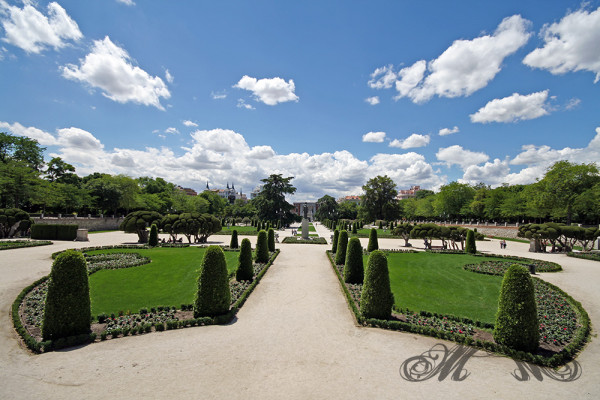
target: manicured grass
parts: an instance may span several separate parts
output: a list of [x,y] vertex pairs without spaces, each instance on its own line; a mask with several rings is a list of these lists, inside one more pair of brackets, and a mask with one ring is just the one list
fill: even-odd
[[[388,264],[392,292],[394,293],[396,306],[400,308],[407,308],[414,311],[426,311],[465,317],[483,322],[494,323],[502,277],[479,274],[464,270],[462,265],[481,262],[483,258],[466,255],[423,253],[388,253]],[[486,258],[487,261],[497,260],[494,258]]]
[[[390,230],[386,228],[385,233],[383,229],[377,229],[377,232],[378,238],[383,238],[381,237],[388,238],[400,238],[400,236],[396,236],[392,235]],[[348,232],[349,236],[366,237],[368,238],[370,234],[371,229],[358,229],[356,234],[352,234],[350,229]]]
[[215,234],[217,235],[230,234],[234,231],[232,230],[237,230],[238,234],[238,235],[251,234],[257,234],[258,232],[255,227],[251,226],[232,226],[230,227],[223,227],[221,231]]
[[[309,232],[316,232],[316,230],[312,223],[309,223]],[[299,232],[303,231],[301,226],[296,230]]]
[[[202,259],[205,252],[205,248],[193,247],[181,248],[119,249],[90,252],[90,254],[113,252],[135,252],[152,259],[150,264],[130,268],[110,270],[100,270],[90,276],[90,293],[92,309],[92,315],[117,313],[120,311],[136,313],[143,307],[170,306],[178,306],[193,303],[197,289],[197,280]],[[229,273],[233,272],[237,267],[239,252],[226,251],[225,255]]]

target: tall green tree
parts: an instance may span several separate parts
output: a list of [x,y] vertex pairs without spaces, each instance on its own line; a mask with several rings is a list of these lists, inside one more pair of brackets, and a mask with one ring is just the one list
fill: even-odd
[[361,205],[362,210],[367,220],[394,220],[398,218],[400,209],[399,211],[398,203],[396,199],[397,192],[395,188],[396,186],[392,179],[386,176],[378,176],[371,179],[362,187],[364,194],[362,198]]
[[475,195],[475,190],[470,185],[457,182],[452,182],[441,187],[440,192],[435,195],[434,208],[437,215],[443,218],[455,219],[468,215],[469,211],[468,207]]
[[336,201],[333,197],[328,195],[324,195],[324,196],[317,200],[317,211],[315,215],[315,218],[320,221],[326,219],[333,220],[337,219],[337,213],[338,205]]
[[296,188],[290,183],[293,177],[288,177],[284,178],[281,174],[271,174],[268,178],[262,179],[263,185],[262,190],[253,202],[258,212],[258,217],[263,220],[270,221],[281,221],[281,225],[287,225],[295,220],[294,214],[292,213],[293,205],[287,202],[285,198],[286,194],[295,194]]

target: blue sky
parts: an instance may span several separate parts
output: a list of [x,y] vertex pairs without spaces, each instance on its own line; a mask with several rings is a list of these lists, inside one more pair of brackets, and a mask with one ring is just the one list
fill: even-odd
[[96,171],[137,176],[156,176],[201,191],[208,180],[213,188],[232,183],[247,193],[271,172],[295,177],[296,199],[315,199],[327,194],[338,196],[360,193],[360,187],[373,176],[388,174],[402,190],[414,184],[433,189],[455,180],[471,183],[484,182],[491,185],[531,183],[541,176],[550,164],[561,159],[587,163],[600,161],[600,1],[488,2],[329,1],[309,2],[256,1],[196,2],[192,1],[0,1],[0,130],[37,139],[47,149],[46,157],[58,156],[75,165],[80,176]]

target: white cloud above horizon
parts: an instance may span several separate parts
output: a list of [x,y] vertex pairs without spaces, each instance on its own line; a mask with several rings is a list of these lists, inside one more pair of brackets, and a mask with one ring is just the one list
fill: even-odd
[[64,8],[55,2],[50,2],[47,6],[47,16],[38,11],[31,2],[25,1],[22,9],[16,6],[11,6],[5,0],[0,0],[0,20],[6,36],[2,38],[3,41],[18,47],[29,53],[38,54],[50,46],[56,50],[67,46],[69,41],[77,42],[84,37],[78,25],[67,13]]
[[133,6],[137,4],[132,0],[116,0],[117,2],[128,6]]
[[404,149],[423,147],[428,145],[430,141],[430,135],[422,135],[414,133],[407,138],[403,140],[395,139],[390,142],[389,147],[392,147]]
[[380,103],[380,100],[378,96],[373,96],[365,99],[366,102],[371,105],[376,105]]
[[453,128],[443,128],[439,130],[439,136],[445,136],[460,132],[458,126],[454,126]]
[[362,136],[362,142],[377,143],[381,143],[385,140],[386,134],[387,133],[380,131],[376,131],[378,132],[369,132],[366,134]]
[[232,87],[247,90],[252,92],[256,100],[272,106],[276,105],[280,103],[292,101],[297,102],[299,98],[295,93],[295,85],[293,80],[291,79],[287,82],[283,79],[278,77],[258,79],[245,75],[244,75],[237,84]]
[[107,35],[103,40],[95,40],[91,52],[86,55],[84,59],[80,59],[80,65],[68,64],[60,68],[64,78],[83,83],[89,87],[101,89],[103,96],[120,103],[132,102],[138,104],[155,107],[163,111],[164,109],[160,102],[161,98],[167,99],[172,96],[167,86],[161,78],[157,76],[153,77],[141,68],[134,65],[133,61],[127,51],[113,43]]
[[470,166],[479,164],[485,162],[489,159],[488,155],[482,152],[475,152],[465,149],[459,145],[454,145],[444,148],[440,148],[436,154],[437,159],[446,164],[449,168],[453,165],[459,165],[464,170]]
[[182,122],[184,126],[189,127],[198,127],[198,124],[190,120],[185,120]]
[[516,93],[504,98],[491,100],[485,106],[481,108],[475,113],[470,115],[471,122],[476,123],[488,123],[492,122],[507,123],[535,119],[549,114],[550,106],[547,102],[549,90],[523,95]]
[[545,25],[539,34],[544,40],[544,47],[537,48],[531,52],[523,59],[523,63],[533,68],[547,69],[551,73],[556,75],[579,71],[588,71],[595,74],[594,84],[600,80],[600,7],[590,12],[582,9],[569,13],[558,22]]

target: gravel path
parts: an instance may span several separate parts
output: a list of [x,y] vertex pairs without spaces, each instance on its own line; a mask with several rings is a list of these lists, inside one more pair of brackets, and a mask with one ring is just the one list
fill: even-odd
[[[136,236],[119,233],[90,234],[90,243],[58,243],[51,246],[0,251],[0,399],[44,398],[48,399],[161,398],[262,398],[272,399],[421,398],[430,397],[450,399],[501,398],[600,398],[600,345],[595,337],[577,360],[581,369],[581,375],[574,382],[560,382],[534,369],[528,371],[529,381],[520,382],[513,375],[519,366],[510,359],[464,349],[454,353],[463,364],[464,369],[443,370],[422,382],[409,382],[400,375],[400,368],[407,359],[420,355],[436,345],[456,349],[453,343],[416,335],[360,327],[356,325],[324,252],[330,246],[279,244],[281,254],[231,324],[171,331],[118,339],[58,352],[34,355],[19,346],[9,316],[10,305],[21,289],[50,271],[52,252],[69,247],[131,242]],[[543,278],[561,287],[582,302],[596,326],[600,323],[600,263],[545,254],[538,257],[561,263],[566,271],[556,274],[544,274]],[[509,242],[505,253],[531,257],[526,245]],[[478,243],[479,250],[501,253],[497,241]],[[380,239],[380,248],[399,248],[402,240]],[[210,237],[213,242],[229,243],[229,237]],[[316,229],[329,240],[329,233],[320,225]]]

